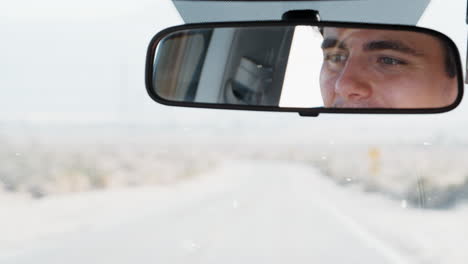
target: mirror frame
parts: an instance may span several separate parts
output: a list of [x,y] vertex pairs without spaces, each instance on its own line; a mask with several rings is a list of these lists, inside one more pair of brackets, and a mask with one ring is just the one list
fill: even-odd
[[[459,51],[455,43],[447,36],[437,31],[431,29],[413,26],[403,25],[340,22],[326,21],[297,20],[291,21],[278,21],[256,21],[201,23],[180,25],[164,29],[155,35],[150,42],[148,47],[146,59],[145,79],[146,87],[148,94],[153,100],[161,104],[171,106],[203,108],[237,110],[261,111],[280,112],[294,112],[298,113],[302,116],[317,116],[321,113],[367,114],[427,114],[442,113],[450,111],[456,108],[460,103],[463,97],[464,87],[463,73]],[[418,32],[431,35],[446,42],[449,48],[453,50],[457,70],[458,92],[456,100],[449,106],[438,108],[413,108],[403,109],[361,108],[327,108],[321,107],[309,108],[302,108],[271,106],[261,106],[207,103],[173,101],[165,99],[156,94],[153,88],[153,64],[156,53],[156,49],[161,40],[170,34],[183,30],[210,28],[245,27],[261,27],[264,26],[308,26],[331,27],[347,27],[367,29],[396,30]]]

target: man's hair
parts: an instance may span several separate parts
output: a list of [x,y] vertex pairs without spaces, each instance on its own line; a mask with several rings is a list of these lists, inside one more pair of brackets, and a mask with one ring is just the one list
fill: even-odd
[[449,77],[452,78],[456,77],[457,75],[457,70],[455,57],[453,52],[449,46],[442,40],[441,41],[441,46],[442,44],[445,60],[445,70]]

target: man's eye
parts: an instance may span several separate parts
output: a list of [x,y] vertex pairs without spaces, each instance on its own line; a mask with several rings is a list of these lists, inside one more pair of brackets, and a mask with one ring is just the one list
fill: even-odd
[[347,57],[346,55],[342,54],[328,54],[325,56],[325,60],[334,63],[341,63],[346,61]]
[[404,65],[408,64],[404,61],[397,59],[389,57],[382,57],[378,58],[378,63],[380,63],[386,65]]

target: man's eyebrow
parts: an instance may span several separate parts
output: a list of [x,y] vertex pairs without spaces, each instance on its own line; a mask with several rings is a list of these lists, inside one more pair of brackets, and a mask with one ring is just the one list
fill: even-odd
[[373,51],[386,50],[390,50],[407,54],[415,56],[422,56],[423,54],[405,44],[400,41],[396,40],[382,40],[380,41],[372,41],[365,44],[363,48],[364,51]]
[[343,42],[339,42],[338,39],[334,38],[325,38],[322,43],[321,48],[324,49],[332,48],[338,46],[338,48],[342,49],[346,49],[346,47],[344,43]]

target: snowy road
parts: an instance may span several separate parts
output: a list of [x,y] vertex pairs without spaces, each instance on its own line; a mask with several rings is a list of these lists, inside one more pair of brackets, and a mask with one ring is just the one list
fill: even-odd
[[[339,188],[310,167],[300,164],[242,161],[233,161],[224,163],[204,176],[173,187],[145,189],[141,192],[122,192],[104,200],[99,193],[89,197],[77,197],[71,202],[55,202],[54,206],[42,206],[43,210],[37,212],[42,215],[42,222],[50,222],[45,226],[53,230],[55,220],[58,226],[63,224],[62,231],[51,235],[42,234],[33,239],[18,242],[13,246],[0,248],[0,263],[48,263],[262,263],[408,263],[391,248],[358,223],[335,207],[336,203],[346,197],[339,193]],[[47,218],[47,210],[62,211],[60,215]],[[21,224],[17,225],[12,224],[13,228],[22,228]],[[73,210],[74,206],[81,209]]]

